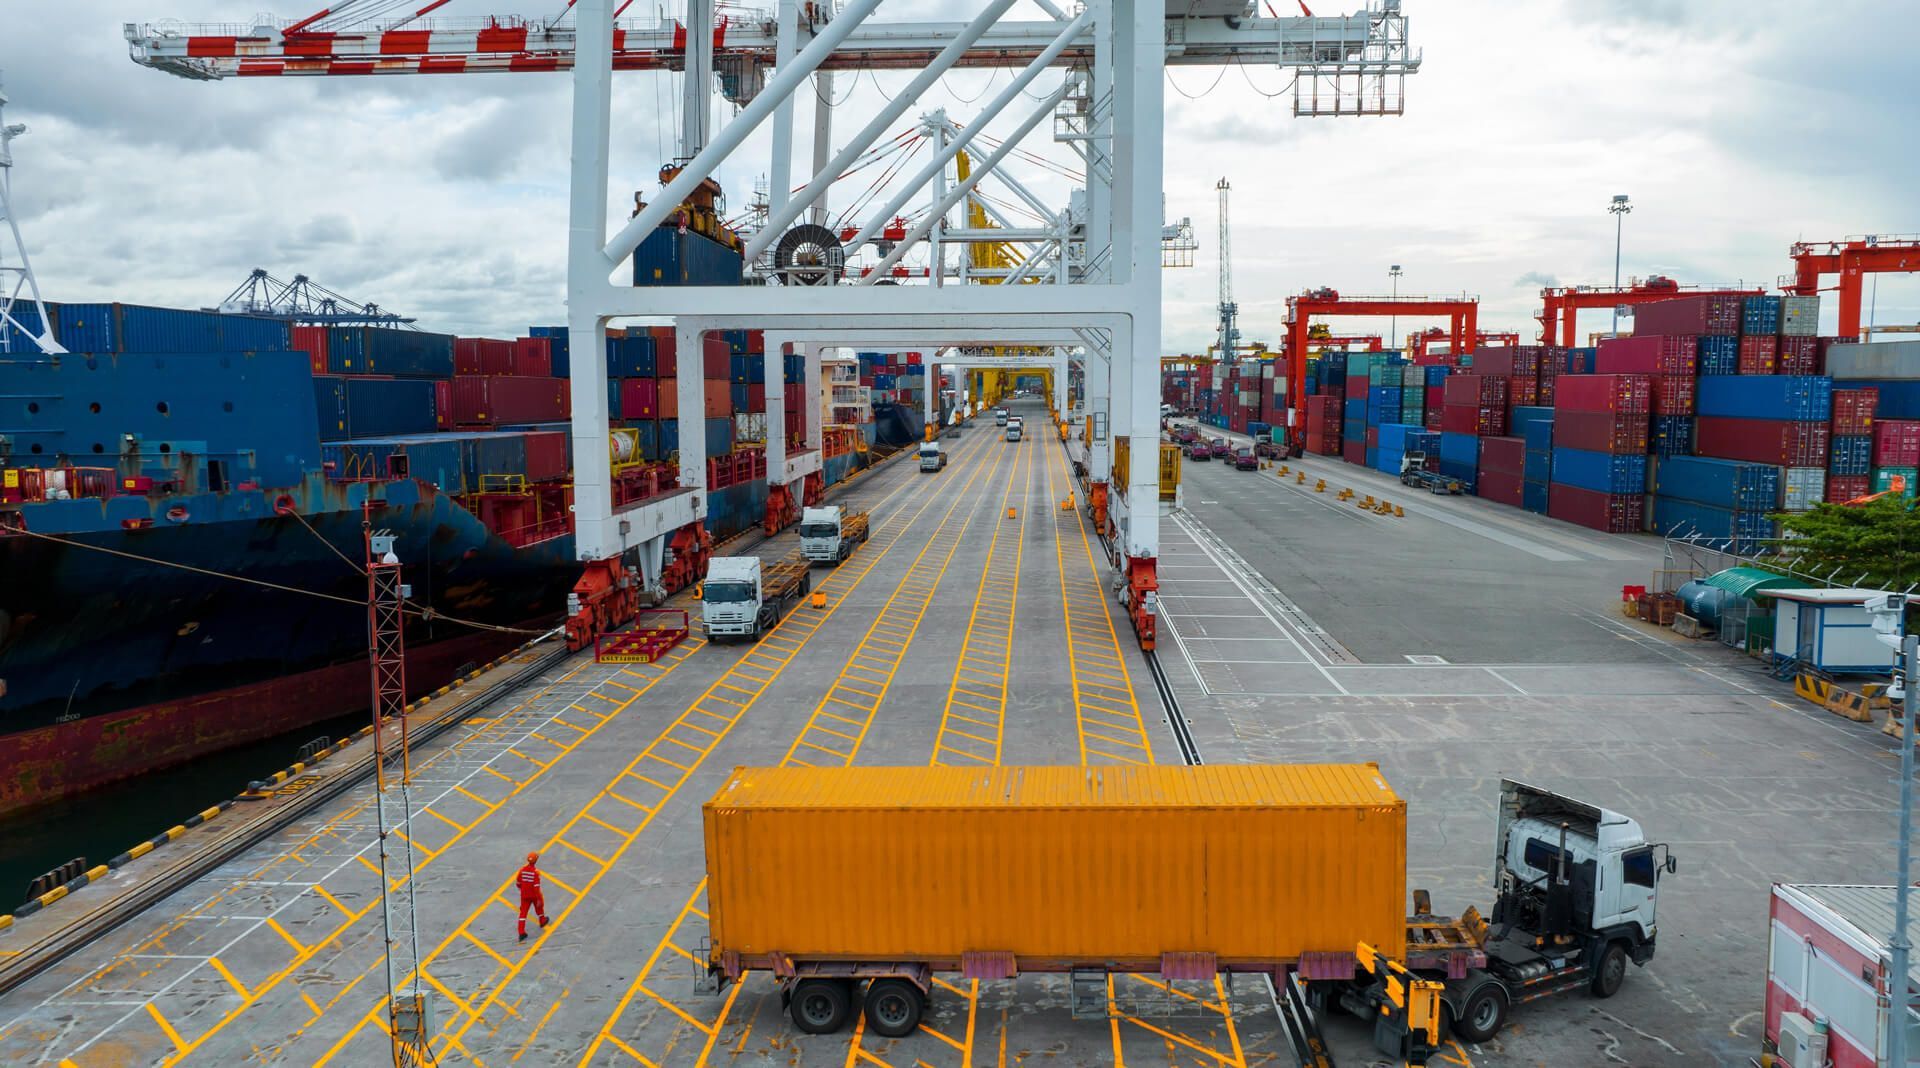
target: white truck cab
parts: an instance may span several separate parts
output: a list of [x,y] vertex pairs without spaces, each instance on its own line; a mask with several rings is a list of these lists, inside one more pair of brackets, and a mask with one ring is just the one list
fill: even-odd
[[1005,440],[1012,442],[1020,441],[1023,433],[1023,421],[1016,417],[1006,421]]
[[708,637],[753,634],[762,603],[761,562],[758,557],[715,557],[710,560],[702,591],[703,626]]
[[1657,886],[1660,874],[1675,867],[1664,845],[1647,843],[1639,823],[1628,816],[1556,793],[1509,780],[1503,783],[1495,867],[1496,882],[1503,903],[1538,899],[1540,908],[1551,913],[1566,908],[1575,927],[1602,936],[1625,937],[1637,962],[1652,956],[1656,932]]
[[994,411],[995,421],[997,426],[1004,426],[1008,424],[1009,420],[1009,416],[1004,408],[996,408]]
[[798,530],[801,541],[802,555],[811,563],[838,563],[846,559],[860,543],[866,540],[868,530],[866,515],[849,516],[845,508],[838,505],[804,508]]
[[937,442],[922,442],[918,448],[919,470],[923,472],[938,472],[944,468],[947,458],[945,452],[941,450]]

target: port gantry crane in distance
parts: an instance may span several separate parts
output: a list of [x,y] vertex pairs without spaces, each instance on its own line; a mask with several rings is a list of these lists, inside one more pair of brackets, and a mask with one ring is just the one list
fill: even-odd
[[[1433,344],[1448,342],[1448,332],[1438,326],[1408,335],[1407,340],[1407,355],[1410,362],[1417,364],[1427,361]],[[1516,346],[1520,344],[1520,335],[1516,332],[1475,330],[1469,353],[1488,346]],[[1444,355],[1456,357],[1461,354],[1450,351]]]
[[[701,434],[682,434],[679,490],[613,508],[602,334],[614,319],[672,322],[679,351],[695,351],[705,331],[763,329],[770,363],[789,345],[807,355],[809,394],[819,395],[818,348],[881,340],[926,353],[943,347],[1072,346],[1085,354],[1087,501],[1108,496],[1114,439],[1157,432],[1163,239],[1164,73],[1168,66],[1268,65],[1290,74],[1295,117],[1396,116],[1404,111],[1404,77],[1420,69],[1399,0],[1363,0],[1352,15],[1281,17],[1254,0],[1086,0],[1068,12],[1053,0],[1029,0],[1021,18],[1007,17],[1016,0],[982,0],[969,22],[884,22],[874,16],[880,0],[844,0],[835,6],[780,0],[772,12],[734,11],[717,21],[714,0],[686,0],[684,19],[618,19],[628,2],[581,0],[555,19],[430,20],[444,0],[407,12],[398,0],[346,0],[296,22],[220,26],[128,25],[124,31],[134,61],[187,78],[573,71],[568,287],[575,456],[575,548],[587,572],[576,590],[581,602],[630,604],[633,587],[655,590],[671,544],[704,531],[706,458]],[[898,217],[908,197],[929,189],[934,205],[867,271],[820,285],[638,287],[613,278],[649,234],[672,216],[771,119],[772,159],[733,162],[770,173],[767,223],[744,250],[748,269],[806,213],[819,225],[827,187],[950,70],[973,67],[1015,72],[927,165],[911,176],[846,246],[860,251]],[[902,257],[925,241],[938,248],[940,221],[1042,123],[1085,164],[1071,264],[1037,285],[940,285],[890,277]],[[662,174],[665,187],[610,232],[607,206],[611,74],[616,70],[684,71],[678,167]],[[1159,530],[1156,465],[1135,464],[1111,500],[1130,616],[1143,647],[1154,644]],[[839,70],[897,71],[904,82],[837,154],[832,151],[830,78]],[[811,178],[793,183],[795,102],[815,109]],[[1003,142],[948,189],[947,164],[992,123]],[[700,379],[680,375],[681,412],[701,411]],[[774,464],[777,414],[769,414],[769,480],[794,477],[794,464]],[[740,109],[722,128],[711,123],[717,96]],[[615,612],[587,619],[587,630],[625,621]]]
[[1471,352],[1478,337],[1477,321],[1479,300],[1477,296],[1441,297],[1344,296],[1331,288],[1323,287],[1287,296],[1285,355],[1288,363],[1288,442],[1304,450],[1306,427],[1306,395],[1303,386],[1308,350],[1315,345],[1311,320],[1317,317],[1446,317],[1449,323],[1445,335],[1450,352],[1458,354]]
[[1794,276],[1780,279],[1780,288],[1788,294],[1810,296],[1820,293],[1819,280],[1826,275],[1837,275],[1839,296],[1837,336],[1861,337],[1861,308],[1865,275],[1872,273],[1909,273],[1920,271],[1920,235],[1864,235],[1839,241],[1794,243],[1789,250],[1796,269]]
[[1765,291],[1761,287],[1745,288],[1722,285],[1683,285],[1670,278],[1656,275],[1643,280],[1634,279],[1624,286],[1599,285],[1593,286],[1547,287],[1542,289],[1542,309],[1536,316],[1540,324],[1539,345],[1577,346],[1576,320],[1578,311],[1653,303],[1682,296],[1748,296],[1763,295]]

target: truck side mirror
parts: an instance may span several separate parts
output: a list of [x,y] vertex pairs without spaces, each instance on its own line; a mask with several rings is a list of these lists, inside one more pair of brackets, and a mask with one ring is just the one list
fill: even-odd
[[1669,874],[1677,873],[1677,860],[1670,852],[1665,861],[1664,870]]

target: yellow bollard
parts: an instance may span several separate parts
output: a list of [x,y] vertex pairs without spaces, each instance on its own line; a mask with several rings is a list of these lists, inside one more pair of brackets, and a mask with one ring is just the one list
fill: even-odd
[[813,608],[820,609],[824,609],[827,605],[827,594],[823,591],[814,591],[811,596],[811,603]]
[[1399,518],[1404,518],[1405,514],[1403,508],[1397,505],[1393,509],[1393,514]]
[[1010,506],[1007,510],[1006,517],[1010,519],[1016,518],[1016,509]]
[[1296,480],[1297,484],[1305,484],[1306,480],[1306,473],[1303,471],[1296,473]]
[[1279,469],[1279,474],[1283,477],[1291,473],[1290,466],[1285,464],[1282,464]]
[[1324,493],[1326,489],[1326,484],[1323,479],[1315,484],[1314,491],[1317,493]]

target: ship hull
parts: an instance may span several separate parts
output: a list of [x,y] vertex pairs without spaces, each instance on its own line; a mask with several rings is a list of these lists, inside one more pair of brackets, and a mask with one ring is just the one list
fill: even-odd
[[[456,501],[417,481],[341,485],[316,482],[292,495],[295,515],[274,507],[288,495],[260,492],[155,501],[115,497],[112,508],[149,507],[155,526],[127,530],[127,515],[102,512],[98,501],[67,501],[57,541],[15,536],[0,541],[0,677],[0,815],[50,803],[100,786],[370,708],[364,579],[349,563],[362,559],[362,515],[392,534],[414,599],[441,618],[410,621],[407,635],[409,696],[430,692],[560,621],[579,570],[571,534],[517,548],[502,541]],[[751,482],[709,494],[708,530],[721,539],[759,525],[767,487]],[[839,482],[852,471],[853,457],[829,458],[827,480]],[[183,508],[187,518],[171,525],[165,516]]]

